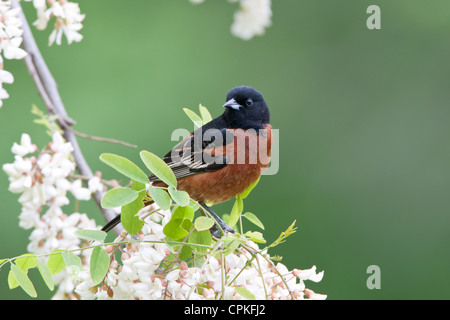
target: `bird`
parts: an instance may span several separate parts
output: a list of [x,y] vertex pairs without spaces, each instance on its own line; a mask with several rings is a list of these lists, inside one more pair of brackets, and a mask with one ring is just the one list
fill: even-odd
[[[256,182],[264,170],[269,166],[272,143],[272,128],[270,124],[270,112],[263,95],[255,89],[249,86],[238,86],[228,91],[226,96],[225,109],[221,115],[193,131],[167,153],[162,159],[172,170],[177,180],[177,189],[186,191],[192,199],[198,202],[217,222],[210,230],[214,236],[219,236],[223,232],[235,233],[235,230],[227,225],[210,207],[213,204],[221,203],[231,199],[245,191],[250,185]],[[120,213],[102,228],[106,233],[120,223]],[[148,178],[153,186],[162,187],[168,186],[156,176],[152,174]]]

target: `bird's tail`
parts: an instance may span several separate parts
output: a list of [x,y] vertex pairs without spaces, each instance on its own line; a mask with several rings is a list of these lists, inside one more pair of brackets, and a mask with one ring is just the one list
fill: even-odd
[[101,230],[105,232],[107,232],[109,231],[118,225],[121,221],[121,215],[119,214],[107,223]]

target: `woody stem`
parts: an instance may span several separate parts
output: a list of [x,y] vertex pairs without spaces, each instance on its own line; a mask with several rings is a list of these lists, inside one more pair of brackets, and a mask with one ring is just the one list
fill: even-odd
[[[44,102],[49,113],[57,115],[60,128],[63,130],[65,139],[71,143],[73,147],[73,156],[78,170],[81,175],[88,177],[93,177],[93,173],[86,160],[81,150],[76,137],[71,127],[75,122],[69,116],[65,108],[58,90],[57,84],[48,67],[37,45],[27,20],[22,10],[20,10],[19,17],[22,21],[23,37],[23,45],[24,49],[28,54],[24,59],[25,64],[35,84],[38,91]],[[115,212],[109,209],[105,209],[101,207],[101,200],[103,196],[103,192],[97,192],[92,196],[107,222],[116,216]],[[11,1],[11,8],[22,8],[19,2]],[[119,234],[123,229],[119,226],[115,228],[115,232]]]

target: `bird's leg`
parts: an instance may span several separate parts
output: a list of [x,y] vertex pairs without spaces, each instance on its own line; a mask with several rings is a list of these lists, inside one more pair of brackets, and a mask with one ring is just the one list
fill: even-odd
[[234,235],[235,231],[235,230],[227,225],[220,217],[205,204],[201,204],[201,205],[214,219],[220,227],[220,228],[215,224],[210,230],[213,236],[218,237],[218,239],[221,235],[221,229],[225,232],[233,233]]

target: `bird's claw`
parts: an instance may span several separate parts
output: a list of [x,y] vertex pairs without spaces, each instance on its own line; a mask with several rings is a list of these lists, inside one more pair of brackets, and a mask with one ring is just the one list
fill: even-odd
[[236,231],[232,228],[227,225],[222,225],[221,228],[216,224],[214,224],[213,227],[210,228],[211,235],[217,238],[220,238],[222,234],[222,229],[225,234],[227,233],[230,233],[234,234]]

